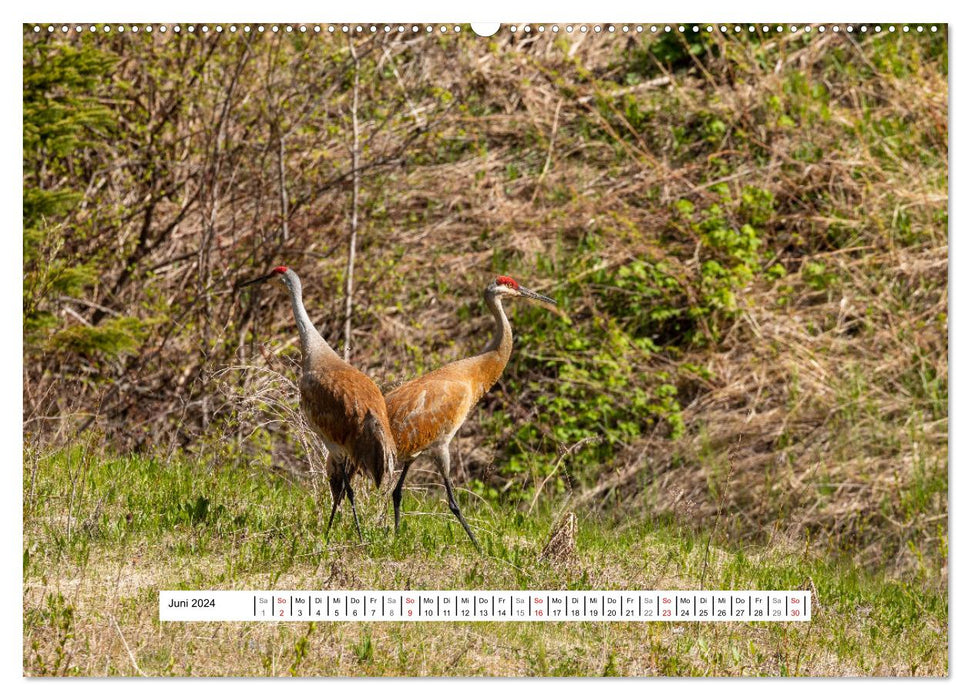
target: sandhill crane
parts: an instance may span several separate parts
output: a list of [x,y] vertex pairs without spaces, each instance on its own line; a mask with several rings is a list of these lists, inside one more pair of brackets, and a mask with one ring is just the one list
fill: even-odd
[[359,469],[372,478],[376,486],[380,486],[385,474],[392,475],[396,462],[396,452],[385,403],[380,390],[370,378],[340,358],[313,325],[304,307],[300,279],[292,269],[280,265],[264,276],[238,285],[242,287],[279,277],[288,288],[299,333],[302,356],[302,374],[299,385],[301,407],[309,423],[322,439],[328,450],[326,470],[333,498],[333,505],[327,527],[328,533],[335,514],[345,494],[350,502],[359,538],[363,541],[354,501],[351,479]]
[[457,503],[450,478],[450,442],[480,398],[497,382],[510,358],[512,347],[512,331],[502,305],[502,297],[534,299],[547,304],[556,304],[553,300],[523,287],[510,277],[500,275],[484,292],[485,302],[495,318],[494,335],[483,353],[451,363],[396,388],[385,396],[392,431],[403,468],[393,492],[393,498],[396,532],[400,521],[400,507],[403,485],[410,465],[421,452],[429,451],[444,482],[449,508],[458,519],[477,550],[482,551]]

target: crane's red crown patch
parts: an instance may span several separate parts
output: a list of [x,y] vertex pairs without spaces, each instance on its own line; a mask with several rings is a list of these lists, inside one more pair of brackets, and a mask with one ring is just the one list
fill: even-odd
[[279,266],[275,268],[274,267],[273,273],[280,274],[287,272],[288,268],[285,266]]
[[513,278],[506,276],[501,276],[496,278],[496,285],[507,286],[513,289],[518,289],[519,285]]

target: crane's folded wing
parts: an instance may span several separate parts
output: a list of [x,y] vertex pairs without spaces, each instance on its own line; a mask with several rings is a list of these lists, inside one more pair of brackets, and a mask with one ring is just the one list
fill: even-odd
[[335,444],[353,458],[356,452],[355,446],[358,441],[373,438],[374,428],[365,430],[369,412],[383,429],[390,432],[384,400],[379,390],[370,378],[348,365],[347,368],[329,369],[325,372],[304,372],[300,382],[301,407],[311,426],[328,441]]

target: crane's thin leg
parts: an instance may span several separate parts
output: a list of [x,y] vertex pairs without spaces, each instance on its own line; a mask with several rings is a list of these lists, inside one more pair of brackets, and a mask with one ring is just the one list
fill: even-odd
[[400,506],[402,498],[402,491],[407,473],[413,461],[408,461],[403,464],[401,474],[392,493],[394,509],[395,533],[397,534],[399,528],[400,516]]
[[361,530],[355,505],[354,494],[345,471],[344,478],[344,490],[346,493],[351,506],[352,513],[359,538],[362,544],[364,543],[364,539]]
[[333,504],[332,509],[325,534],[325,538],[328,534],[336,513],[344,495],[346,480],[342,478],[336,488],[333,480],[332,479],[331,487],[333,499]]
[[462,525],[477,551],[481,554],[481,549],[475,537],[461,512],[455,497],[449,475],[450,469],[450,458],[448,444],[439,449],[436,461],[439,471],[443,479],[446,490],[449,508],[458,519]]

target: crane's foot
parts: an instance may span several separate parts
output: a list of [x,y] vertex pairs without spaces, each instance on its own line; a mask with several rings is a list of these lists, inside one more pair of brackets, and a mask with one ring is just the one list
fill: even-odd
[[401,474],[392,493],[392,497],[394,509],[394,516],[395,534],[398,533],[400,521],[400,506],[402,498],[402,493],[403,485],[408,471],[412,462],[408,462],[403,465]]
[[451,483],[449,478],[445,475],[444,480],[446,489],[449,508],[459,521],[467,534],[478,553],[482,554],[481,548],[464,517],[462,514],[454,495]]

